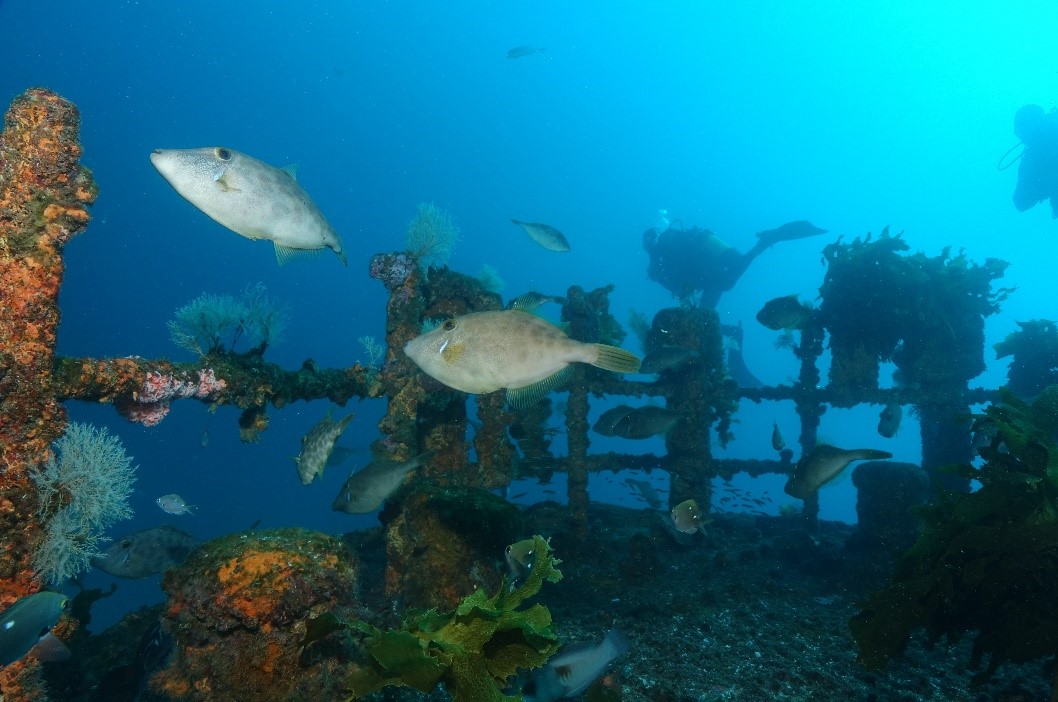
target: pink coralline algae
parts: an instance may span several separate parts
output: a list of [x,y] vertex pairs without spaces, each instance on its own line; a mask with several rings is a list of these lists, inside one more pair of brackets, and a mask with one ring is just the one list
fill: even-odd
[[169,413],[169,405],[172,400],[185,398],[210,399],[214,397],[226,388],[226,381],[217,377],[212,369],[196,370],[197,380],[191,379],[189,374],[171,375],[153,371],[148,373],[139,390],[130,397],[122,398],[115,402],[116,410],[128,420],[148,427],[157,425]]
[[417,268],[417,263],[412,257],[405,253],[389,253],[387,254],[378,254],[372,257],[369,268],[369,275],[373,278],[381,281],[390,292],[399,289]]

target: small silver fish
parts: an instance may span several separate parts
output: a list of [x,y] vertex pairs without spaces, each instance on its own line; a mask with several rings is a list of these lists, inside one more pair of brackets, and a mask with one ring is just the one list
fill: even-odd
[[624,635],[616,629],[611,629],[599,645],[583,644],[564,648],[551,658],[546,665],[533,671],[534,691],[524,697],[535,702],[553,702],[557,700],[576,697],[582,693],[596,680],[601,677],[608,665],[615,659],[630,650],[630,645]]
[[542,247],[548,250],[558,252],[568,252],[571,248],[567,239],[560,231],[549,225],[540,223],[532,223],[515,220],[511,220],[513,224],[520,226],[528,235]]
[[542,47],[538,48],[530,45],[520,45],[512,48],[507,51],[506,56],[509,59],[514,59],[526,57],[545,52],[546,48]]
[[370,513],[378,509],[384,501],[398,489],[408,474],[419,467],[428,459],[432,452],[426,452],[411,459],[401,462],[389,460],[376,460],[351,475],[344,484],[332,504],[332,509],[350,514]]
[[70,600],[59,592],[41,591],[19,599],[0,614],[0,668],[13,663],[32,651],[36,657],[42,660],[64,660],[70,658],[70,652],[63,643],[49,632],[67,608]]
[[298,456],[294,458],[298,475],[303,485],[308,485],[318,476],[322,476],[338,440],[352,419],[354,415],[350,414],[338,421],[332,420],[330,409],[326,416],[314,426],[308,432],[301,440],[301,450]]
[[173,493],[156,498],[156,503],[165,513],[176,515],[185,515],[183,514],[193,515],[195,507],[186,503],[184,499],[177,494]]
[[902,407],[896,403],[888,403],[883,409],[880,414],[877,430],[880,435],[886,438],[893,438],[898,432],[901,424],[902,416]]
[[227,147],[207,147],[190,149],[156,149],[151,155],[151,162],[177,192],[204,213],[225,227],[250,240],[266,239],[273,242],[278,263],[284,264],[292,254],[331,248],[345,265],[346,259],[339,236],[309,196],[297,183],[292,169],[280,169]]
[[100,554],[91,559],[92,565],[113,576],[134,579],[164,572],[170,568],[183,562],[191,551],[198,545],[199,541],[186,532],[169,526],[160,526],[131,533],[115,541]]
[[771,443],[774,450],[781,452],[785,447],[785,442],[777,423],[773,423],[773,430],[771,438]]

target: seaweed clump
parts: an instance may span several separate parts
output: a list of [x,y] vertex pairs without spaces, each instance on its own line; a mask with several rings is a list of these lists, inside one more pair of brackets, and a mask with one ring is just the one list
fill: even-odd
[[1007,376],[1009,389],[1022,399],[1029,402],[1048,386],[1058,384],[1058,324],[1049,320],[1039,319],[1017,323],[1020,329],[1008,335],[1005,339],[994,346],[998,360],[1011,355],[1012,359]]
[[979,450],[985,462],[980,468],[964,465],[951,468],[964,479],[980,481],[981,488],[973,493],[950,491],[941,493],[935,504],[919,509],[925,525],[914,546],[900,559],[890,585],[871,596],[849,625],[859,648],[859,661],[875,670],[903,651],[913,630],[923,626],[931,642],[945,636],[951,642],[970,632],[978,632],[972,648],[971,665],[978,668],[987,654],[988,667],[974,678],[978,683],[989,677],[1004,661],[1023,662],[1058,653],[1058,448],[1053,437],[1058,425],[1058,386],[1051,386],[1030,406],[1006,391],[1003,402],[989,407],[975,422],[976,429],[996,433],[990,445]]
[[355,700],[388,686],[405,686],[427,693],[443,682],[455,702],[517,702],[522,697],[502,694],[501,687],[520,670],[540,667],[559,648],[558,638],[551,629],[551,614],[545,606],[537,603],[523,609],[522,602],[536,595],[544,582],[558,582],[562,576],[547,540],[540,536],[533,536],[534,561],[525,582],[513,590],[505,578],[497,592],[490,597],[481,588],[465,598],[452,613],[441,613],[434,609],[409,613],[400,629],[381,630],[362,621],[350,622],[349,627],[368,636],[365,646],[368,661],[346,679],[348,691]]
[[935,390],[961,386],[984,370],[984,317],[995,313],[1013,288],[992,289],[992,282],[1003,275],[1008,263],[991,257],[982,264],[971,263],[961,251],[953,257],[947,248],[937,257],[928,257],[921,252],[905,256],[909,246],[899,235],[891,236],[887,226],[873,242],[871,235],[848,244],[833,243],[823,249],[829,268],[821,289],[820,317],[829,334],[833,358],[829,379],[839,402],[851,404],[876,391],[880,361],[892,361],[901,370],[903,384]]

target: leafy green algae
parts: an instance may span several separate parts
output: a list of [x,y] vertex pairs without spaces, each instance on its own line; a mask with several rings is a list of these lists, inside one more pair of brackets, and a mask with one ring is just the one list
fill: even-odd
[[545,581],[555,583],[562,577],[547,540],[540,536],[533,536],[534,561],[524,584],[512,589],[505,578],[498,591],[489,597],[481,589],[463,599],[454,612],[442,613],[434,609],[408,614],[401,629],[383,631],[363,622],[354,622],[351,627],[370,637],[365,649],[369,656],[368,663],[353,673],[346,682],[352,700],[389,686],[406,686],[427,693],[443,682],[455,702],[518,702],[522,697],[505,695],[500,691],[506,680],[520,670],[540,667],[558,648],[560,642],[551,629],[551,614],[545,606],[537,603],[522,609],[523,602],[537,594]]
[[981,488],[974,493],[945,493],[921,511],[925,526],[915,545],[900,559],[889,587],[873,594],[849,623],[863,664],[875,670],[903,651],[913,630],[923,626],[930,639],[955,639],[976,630],[970,663],[976,667],[988,655],[988,667],[979,679],[990,675],[1004,661],[1021,662],[1055,654],[1058,649],[1058,449],[1053,436],[1058,424],[1058,386],[1050,386],[1030,406],[1009,393],[974,423],[978,429],[995,429],[995,438],[980,452],[986,462],[979,470],[967,465],[956,468],[963,477],[981,482]]

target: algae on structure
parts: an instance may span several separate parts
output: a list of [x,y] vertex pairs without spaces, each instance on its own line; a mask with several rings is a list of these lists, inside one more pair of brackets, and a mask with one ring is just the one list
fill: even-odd
[[1058,424],[1058,386],[1051,386],[1030,406],[1007,392],[1002,403],[989,406],[976,423],[996,428],[996,438],[979,452],[986,461],[980,469],[968,464],[951,468],[967,480],[978,480],[982,487],[975,492],[942,491],[936,503],[920,509],[926,526],[913,547],[900,559],[890,585],[871,596],[849,625],[859,648],[859,661],[876,670],[903,651],[913,631],[922,626],[931,641],[944,636],[953,641],[976,630],[970,665],[977,666],[988,655],[988,667],[977,678],[987,677],[1006,661],[1021,662],[1054,655],[1058,648],[1058,484],[1058,448],[1053,437]]
[[388,686],[406,686],[427,693],[443,682],[455,702],[518,702],[522,697],[505,695],[501,690],[507,679],[524,670],[542,666],[559,648],[558,638],[551,629],[551,614],[544,605],[536,604],[522,609],[523,602],[538,593],[544,582],[558,582],[562,576],[547,539],[534,535],[534,560],[525,583],[512,589],[505,578],[495,595],[487,596],[481,588],[465,598],[453,612],[441,613],[434,609],[410,613],[399,630],[382,631],[364,622],[352,622],[349,627],[369,637],[365,648],[368,658],[364,665],[349,676],[347,686],[353,700]]

